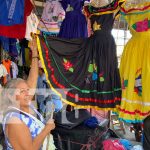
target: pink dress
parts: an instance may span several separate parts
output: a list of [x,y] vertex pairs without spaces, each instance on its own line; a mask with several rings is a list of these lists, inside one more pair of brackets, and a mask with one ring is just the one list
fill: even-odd
[[65,16],[65,13],[59,1],[58,0],[52,1],[54,0],[48,0],[45,4],[45,5],[41,19],[39,24],[38,27],[39,30],[46,33],[47,34],[56,34],[56,36],[59,32],[60,28],[60,26]]

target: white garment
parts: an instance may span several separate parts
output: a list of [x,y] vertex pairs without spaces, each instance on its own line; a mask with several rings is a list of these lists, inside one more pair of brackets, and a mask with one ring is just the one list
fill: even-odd
[[47,0],[44,6],[44,7],[41,19],[40,20],[40,24],[39,22],[38,28],[39,30],[47,33],[48,34],[58,34],[60,30],[60,27],[62,22],[65,17],[65,12],[62,7],[61,3],[57,0],[53,1],[55,0]]
[[12,72],[13,78],[12,76],[13,79],[17,78],[18,74],[18,67],[16,63],[12,61]]
[[2,64],[0,64],[0,78],[3,77],[5,77],[8,73],[5,66]]
[[3,148],[1,144],[0,146],[0,150],[3,150]]
[[31,39],[32,41],[31,33],[37,33],[37,27],[39,23],[39,21],[37,17],[34,13],[32,13],[27,17],[27,21],[26,32],[25,38],[30,41]]
[[143,147],[141,145],[137,145],[135,146],[130,150],[143,150]]

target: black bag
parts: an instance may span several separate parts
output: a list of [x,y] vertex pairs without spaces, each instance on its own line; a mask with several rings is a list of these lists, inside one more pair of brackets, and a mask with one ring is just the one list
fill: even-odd
[[55,116],[55,121],[57,126],[59,126],[63,127],[67,129],[71,129],[79,125],[91,117],[91,114],[85,109],[77,109],[79,110],[74,110],[70,112],[69,112],[65,110],[62,111],[57,113]]

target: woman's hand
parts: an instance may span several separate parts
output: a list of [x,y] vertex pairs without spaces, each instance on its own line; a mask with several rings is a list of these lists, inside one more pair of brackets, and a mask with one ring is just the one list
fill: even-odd
[[31,42],[30,40],[29,46],[32,52],[32,57],[38,57],[38,50],[37,46],[36,35],[33,35],[33,38]]
[[53,119],[49,119],[51,120],[47,120],[49,121],[47,122],[45,127],[48,132],[49,132],[54,129],[55,129],[55,124]]

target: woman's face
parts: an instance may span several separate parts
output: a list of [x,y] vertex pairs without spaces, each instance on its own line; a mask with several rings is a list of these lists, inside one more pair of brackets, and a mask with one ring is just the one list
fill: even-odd
[[29,94],[29,88],[26,82],[24,81],[20,81],[16,87],[15,95],[15,99],[16,101],[20,106],[21,107],[29,106],[29,105],[31,101]]

